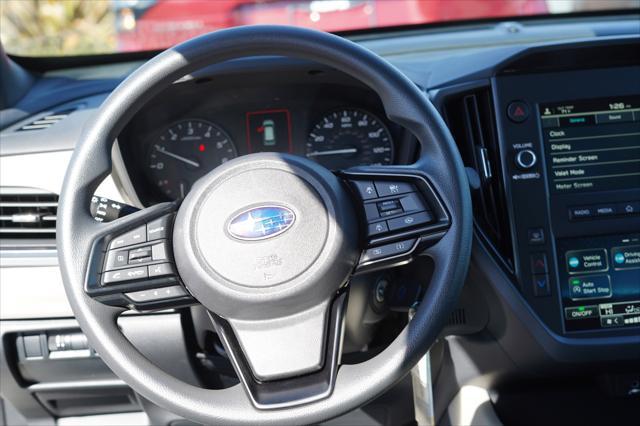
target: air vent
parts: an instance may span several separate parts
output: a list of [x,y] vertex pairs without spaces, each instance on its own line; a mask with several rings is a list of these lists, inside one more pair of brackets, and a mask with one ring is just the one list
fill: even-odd
[[18,131],[30,131],[47,129],[57,123],[69,116],[73,112],[78,108],[73,107],[62,110],[53,112],[42,117],[19,128]]
[[500,151],[496,133],[495,120],[491,95],[488,87],[483,87],[478,89],[449,96],[444,103],[444,116],[458,146],[466,166],[475,169],[481,178],[481,188],[473,193],[474,218],[477,226],[509,270],[513,273],[513,252],[505,194],[500,157]]
[[463,326],[467,324],[465,309],[463,308],[458,308],[453,311],[452,312],[449,317],[447,323],[448,326]]
[[23,188],[24,192],[0,188],[0,239],[25,239],[29,238],[50,239],[55,239],[56,217],[58,198],[56,194],[33,191]]

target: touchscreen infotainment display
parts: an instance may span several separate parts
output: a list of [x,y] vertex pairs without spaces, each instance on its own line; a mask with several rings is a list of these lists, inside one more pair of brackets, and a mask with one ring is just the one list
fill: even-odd
[[621,97],[564,102],[540,105],[540,112],[549,185],[551,193],[563,193],[616,190],[640,187],[640,96]]
[[[612,217],[636,217],[640,204],[634,195],[620,203],[602,204],[601,200],[611,199],[587,193],[596,191],[614,194],[621,190],[640,189],[640,95],[560,102],[538,105],[543,137],[545,161],[552,206],[565,206],[561,201],[573,196],[568,194],[585,193],[577,198],[585,199],[584,206],[569,207],[569,219],[574,222],[590,218],[594,220]],[[564,323],[566,331],[579,331],[640,326],[640,236],[638,222],[633,221],[626,234],[608,234],[604,224],[596,234],[575,238],[559,238],[555,239],[560,293],[562,299]]]
[[562,239],[557,241],[560,288],[563,305],[563,313],[566,331],[573,331],[625,327],[640,327],[640,234],[630,232],[629,234],[569,239]]

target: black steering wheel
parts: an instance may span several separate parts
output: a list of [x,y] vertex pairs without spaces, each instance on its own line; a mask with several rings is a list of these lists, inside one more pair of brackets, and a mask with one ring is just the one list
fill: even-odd
[[[469,262],[472,232],[471,204],[466,173],[449,130],[423,92],[392,65],[366,49],[337,36],[295,27],[258,26],[224,30],[204,35],[167,50],[143,65],[113,91],[87,126],[72,156],[59,202],[57,235],[59,256],[66,292],[79,324],[106,364],[136,391],[158,405],[184,417],[205,424],[306,424],[330,419],[365,404],[402,378],[434,342],[461,290]],[[267,55],[290,56],[323,63],[362,81],[380,96],[387,116],[413,133],[420,142],[421,154],[415,165],[363,167],[333,173],[305,158],[282,154],[253,154],[230,161],[201,178],[181,204],[164,202],[109,223],[96,223],[89,212],[90,198],[101,181],[111,170],[111,148],[116,137],[137,110],[176,80],[205,66],[237,58]],[[145,310],[185,306],[200,302],[207,310],[241,381],[239,385],[220,390],[202,389],[178,380],[152,364],[122,334],[115,321],[126,308]],[[356,365],[340,365],[344,311],[351,277],[367,270],[389,268],[420,256],[431,257],[434,269],[428,288],[413,319],[386,349],[371,359]]]

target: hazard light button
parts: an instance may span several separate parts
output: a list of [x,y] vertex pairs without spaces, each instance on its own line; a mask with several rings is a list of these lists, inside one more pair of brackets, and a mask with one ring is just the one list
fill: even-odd
[[530,112],[528,104],[522,101],[513,101],[508,105],[507,112],[508,118],[515,123],[521,123],[527,120],[529,116],[529,112]]

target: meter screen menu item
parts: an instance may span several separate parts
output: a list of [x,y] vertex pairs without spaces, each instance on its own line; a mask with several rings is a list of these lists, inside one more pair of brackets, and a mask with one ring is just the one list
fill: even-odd
[[552,193],[564,193],[615,190],[640,187],[640,96],[621,97],[580,101],[572,101],[540,105],[540,114],[550,189]]
[[623,327],[640,327],[640,234],[625,235],[557,240],[560,286],[560,293],[562,297],[564,322],[566,331],[575,331]]

